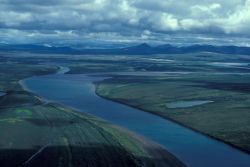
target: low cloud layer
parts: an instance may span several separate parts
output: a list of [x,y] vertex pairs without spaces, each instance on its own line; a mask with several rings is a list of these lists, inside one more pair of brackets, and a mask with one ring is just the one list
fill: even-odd
[[249,34],[250,24],[250,0],[232,0],[228,1],[222,0],[205,0],[201,1],[195,0],[120,0],[45,0],[41,1],[33,0],[0,0],[0,42],[24,43],[35,42],[60,42],[64,43],[77,42],[84,40],[98,41],[121,42],[152,41],[181,43],[181,37],[185,37],[190,38],[192,42],[202,42],[207,43],[214,42],[219,44],[220,42],[231,43],[238,42],[239,45],[248,45],[250,33]]

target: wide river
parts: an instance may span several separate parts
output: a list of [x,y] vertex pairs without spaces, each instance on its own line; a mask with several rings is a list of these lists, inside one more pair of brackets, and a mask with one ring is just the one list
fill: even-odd
[[250,167],[250,155],[240,151],[232,147],[186,128],[170,121],[149,113],[123,105],[118,103],[103,99],[95,94],[95,87],[93,82],[104,79],[100,77],[91,77],[84,75],[66,75],[59,73],[58,74],[43,76],[29,78],[22,81],[26,89],[35,93],[43,97],[48,100],[64,104],[78,109],[83,112],[102,118],[112,123],[128,129],[163,146],[188,166],[191,167]]

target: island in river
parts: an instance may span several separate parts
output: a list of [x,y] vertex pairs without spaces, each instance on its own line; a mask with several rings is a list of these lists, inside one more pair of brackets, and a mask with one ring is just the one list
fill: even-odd
[[0,66],[0,129],[1,133],[0,142],[0,167],[7,167],[75,167],[90,166],[94,167],[105,166],[109,167],[158,166],[181,167],[185,165],[172,155],[160,146],[135,135],[128,131],[115,126],[100,119],[77,111],[62,105],[54,103],[49,103],[33,93],[28,92],[23,89],[19,82],[20,80],[37,75],[44,75],[54,73],[58,71],[58,67],[53,65],[46,65],[40,63],[50,61],[46,56],[39,58],[31,56],[27,60],[26,55],[14,53],[1,53]]

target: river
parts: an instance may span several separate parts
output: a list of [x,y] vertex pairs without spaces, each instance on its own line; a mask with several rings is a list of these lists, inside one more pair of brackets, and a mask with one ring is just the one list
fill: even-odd
[[0,97],[5,95],[6,93],[0,91]]
[[93,83],[94,81],[98,81],[104,79],[101,77],[91,77],[86,75],[66,74],[56,73],[58,74],[43,76],[38,76],[26,79],[22,81],[24,88],[35,93],[43,97],[48,100],[64,104],[78,109],[83,112],[102,118],[112,123],[128,129],[163,146],[188,166],[191,167],[250,167],[250,155],[240,151],[230,146],[184,127],[155,115],[114,102],[101,98],[95,94],[95,87]]

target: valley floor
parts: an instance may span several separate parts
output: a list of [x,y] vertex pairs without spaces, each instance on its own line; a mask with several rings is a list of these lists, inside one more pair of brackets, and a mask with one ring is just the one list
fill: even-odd
[[97,118],[75,111],[62,105],[46,102],[35,94],[24,91],[19,83],[19,80],[36,75],[43,75],[56,72],[58,68],[54,66],[22,62],[19,57],[17,59],[11,58],[16,61],[6,63],[3,59],[0,65],[0,91],[5,93],[0,98],[0,129],[1,133],[0,142],[0,161],[1,167],[29,166],[42,167],[59,167],[102,166],[126,167],[139,166],[165,166],[178,167],[185,166],[173,156],[162,148],[137,136]]

